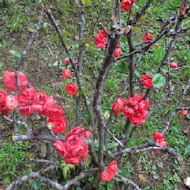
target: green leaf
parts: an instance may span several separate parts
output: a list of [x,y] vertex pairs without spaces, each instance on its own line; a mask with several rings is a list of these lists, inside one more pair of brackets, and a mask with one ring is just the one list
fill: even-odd
[[153,85],[155,88],[159,88],[163,86],[164,86],[165,82],[166,82],[165,77],[161,74],[157,74],[153,76]]
[[9,53],[14,56],[20,58],[21,56],[20,52],[16,50],[10,50]]
[[0,62],[0,68],[3,67],[3,62]]
[[91,0],[82,0],[82,2],[84,5],[89,4],[91,4]]
[[118,146],[118,144],[116,143],[107,143],[106,147],[107,145],[107,148],[113,148]]
[[117,66],[118,67],[118,71],[121,73],[125,73],[126,69],[127,71],[127,65],[129,65],[125,62],[119,62]]
[[78,91],[80,95],[83,95],[85,92],[85,88],[81,87],[83,88],[79,88],[79,91]]
[[33,181],[32,184],[32,188],[36,190],[40,189],[40,186],[39,181]]
[[186,156],[189,152],[190,154],[190,143],[185,149],[185,154]]

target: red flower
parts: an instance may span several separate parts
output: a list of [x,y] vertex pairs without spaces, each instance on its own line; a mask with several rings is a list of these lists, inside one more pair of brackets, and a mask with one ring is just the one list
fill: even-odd
[[[167,145],[167,143],[164,139],[164,134],[163,133],[155,132],[153,134],[155,141],[156,139],[156,144],[162,147],[166,147]],[[158,149],[156,149],[154,150],[158,153],[162,152]]]
[[180,110],[178,111],[181,115],[186,116],[188,112],[188,110]]
[[69,132],[66,136],[66,140],[67,139],[72,136],[76,136],[84,138],[89,138],[91,136],[91,132],[90,131],[86,131],[83,127],[79,126],[77,126]]
[[31,105],[32,111],[39,113],[37,114],[42,114],[44,110],[43,105],[37,104],[35,103]]
[[164,134],[163,133],[155,132],[154,131],[153,135],[156,141],[157,140],[164,139]]
[[20,114],[24,115],[25,116],[30,116],[32,112],[32,107],[29,105],[22,105],[19,109]]
[[120,44],[119,44],[116,49],[114,53],[114,57],[119,57],[121,55],[121,51]]
[[172,63],[169,63],[170,67],[175,69],[178,68],[178,63],[174,62],[170,62]]
[[152,79],[152,75],[143,75],[140,80],[141,80],[141,83],[148,89],[152,87],[153,86]]
[[131,9],[132,4],[137,2],[135,1],[137,0],[122,0],[121,3],[121,8],[125,10],[127,10]]
[[78,87],[73,83],[67,83],[66,87],[65,88],[68,94],[74,96],[72,95],[76,95],[78,91]]
[[97,34],[95,36],[95,43],[97,47],[101,49],[101,50],[105,48],[105,46],[108,42],[107,37],[108,37],[107,33],[103,30],[102,30]]
[[149,33],[144,33],[146,34],[143,34],[141,38],[143,40],[141,41],[147,42],[153,39],[154,38],[153,34]]
[[[15,72],[12,72],[6,71],[4,74],[3,80],[5,85],[6,85],[6,88],[10,90],[15,91],[16,89],[16,83]],[[28,83],[27,78],[25,74],[21,72],[19,72],[18,75],[18,81],[19,85],[18,90],[21,90],[27,87]]]
[[52,97],[54,96],[46,96],[46,103],[44,105],[44,109],[45,109],[52,106],[56,103],[56,100]]
[[17,97],[16,97],[12,95],[8,95],[5,102],[5,106],[7,109],[8,110],[13,110],[17,107],[18,103],[18,101]]
[[112,161],[106,169],[107,170],[102,171],[100,174],[100,180],[104,181],[108,181],[112,180],[117,173],[118,165],[116,161]]
[[36,104],[45,105],[47,101],[47,94],[46,96],[45,92],[39,92],[41,93],[37,93],[35,101]]
[[125,102],[124,98],[121,97],[117,99],[117,102],[113,103],[112,106],[113,112],[117,115],[122,111],[123,111],[125,103]]
[[53,120],[57,119],[58,118],[62,117],[62,116],[65,112],[60,106],[56,106],[54,105],[52,106],[48,106],[44,111],[44,115],[48,117]]
[[54,133],[60,133],[64,132],[66,128],[66,123],[67,125],[66,120],[66,119],[61,117],[59,118],[53,119],[49,119],[48,123],[49,122],[51,122],[53,125],[53,129],[52,129]]
[[71,62],[69,58],[65,58],[64,61],[66,64],[70,64],[70,62]]
[[18,95],[18,102],[21,104],[29,104],[33,103],[33,102],[35,99],[36,95],[36,91],[34,87],[32,87],[28,88],[29,89],[23,91],[19,94]]
[[134,97],[128,97],[127,101],[126,101],[122,98],[118,98],[117,102],[113,103],[112,106],[113,111],[116,115],[120,113],[120,112],[124,112],[123,113],[135,126],[140,125],[140,124],[145,122],[148,116],[147,107],[148,109],[149,103],[149,99],[143,100],[144,96],[144,93],[143,95],[137,94],[135,94]]
[[145,111],[142,113],[138,111],[136,111],[134,116],[130,117],[129,118],[131,122],[132,123],[136,126],[137,126],[145,122],[148,116],[148,112],[146,111]]
[[7,97],[7,93],[2,89],[0,89],[0,103],[6,102],[5,101]]
[[67,153],[66,148],[66,143],[65,143],[60,140],[56,140],[54,144],[54,149],[63,157],[65,157]]
[[70,69],[64,69],[63,71],[62,69],[62,74],[63,78],[67,78],[66,79],[71,77],[72,73]]
[[57,141],[54,143],[54,147],[57,152],[63,157],[65,158],[65,161],[68,165],[68,163],[73,164],[77,164],[81,163],[82,159],[86,158],[86,157],[88,153],[88,147],[85,142],[83,142],[82,138],[75,135],[73,136],[69,136],[71,137],[67,138],[66,142],[64,143],[61,141]]

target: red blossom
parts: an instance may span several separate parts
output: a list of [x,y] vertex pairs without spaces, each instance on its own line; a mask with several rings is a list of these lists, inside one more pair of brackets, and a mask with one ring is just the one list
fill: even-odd
[[74,96],[72,95],[76,95],[78,92],[78,87],[73,83],[67,83],[66,87],[65,88],[68,94]]
[[31,87],[23,91],[19,94],[18,95],[18,100],[19,104],[29,104],[33,103],[36,97],[36,91],[34,87]]
[[152,77],[153,79],[152,75],[143,75],[141,78],[141,83],[148,89],[152,87],[153,86]]
[[89,138],[91,136],[91,132],[86,130],[82,127],[81,126],[77,126],[69,132],[66,136],[67,139],[70,137],[75,135],[83,138]]
[[121,3],[121,8],[125,10],[127,10],[131,9],[132,4],[137,2],[135,1],[137,0],[122,0]]
[[7,97],[7,93],[2,89],[0,89],[0,103],[4,103]]
[[52,129],[54,133],[61,133],[65,131],[66,129],[66,124],[67,126],[66,119],[62,117],[58,117],[60,118],[53,119],[49,119],[48,122],[51,122],[53,125],[53,129]]
[[54,143],[54,147],[57,152],[63,157],[65,158],[65,162],[71,164],[77,164],[81,163],[82,160],[85,159],[88,153],[88,147],[81,137],[79,137],[75,135],[73,135],[66,139],[66,142],[63,142],[58,140]]
[[61,117],[62,117],[62,115],[66,112],[59,106],[51,105],[53,106],[50,106],[46,107],[44,111],[44,115],[48,117],[53,120],[58,118]]
[[169,64],[171,68],[177,69],[178,67],[178,63],[174,62],[170,62]]
[[[5,71],[3,79],[5,85],[7,89],[14,91],[16,90],[16,83],[15,72],[13,72]],[[18,90],[21,90],[27,87],[28,83],[27,78],[25,74],[21,72],[19,72],[18,75],[18,81],[19,87],[18,85]]]
[[122,98],[120,98],[114,103],[112,105],[113,112],[117,115],[121,112],[123,112],[123,113],[131,122],[132,123],[136,126],[137,126],[145,122],[148,116],[147,108],[149,107],[149,99],[143,100],[144,96],[144,93],[143,95],[135,94],[134,97],[128,97],[128,99],[126,101]]
[[5,102],[5,106],[7,109],[8,110],[13,110],[17,107],[18,103],[18,101],[17,97],[16,97],[12,95],[8,95]]
[[[167,143],[164,138],[164,134],[163,133],[155,132],[153,134],[155,141],[156,139],[156,144],[162,147],[166,147],[167,145]],[[158,149],[156,149],[154,150],[158,153],[162,152]]]
[[180,110],[177,112],[184,116],[186,116],[188,112],[188,110]]
[[95,43],[97,47],[101,49],[101,50],[105,48],[105,44],[106,46],[108,42],[107,36],[108,37],[107,33],[103,30],[102,30],[97,34],[95,36]]
[[117,173],[118,167],[118,165],[116,161],[112,161],[108,166],[106,169],[107,170],[102,171],[100,174],[100,180],[105,181],[109,181],[113,179]]
[[115,56],[116,58],[120,56],[121,54],[121,50],[120,43],[115,50],[114,54],[114,58]]
[[30,116],[32,112],[32,108],[31,105],[23,105],[19,107],[19,110],[20,114],[24,115],[25,116]]
[[144,33],[146,34],[143,34],[141,38],[143,40],[141,41],[147,42],[153,39],[154,38],[153,34],[149,33]]
[[63,78],[65,78],[66,79],[71,77],[72,73],[70,69],[64,69],[63,71],[62,69],[62,74]]
[[70,64],[70,62],[71,62],[69,58],[65,58],[64,61],[66,64]]

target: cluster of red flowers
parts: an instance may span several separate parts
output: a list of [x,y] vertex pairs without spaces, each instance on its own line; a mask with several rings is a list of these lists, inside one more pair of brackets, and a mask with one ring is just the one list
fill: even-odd
[[[62,133],[66,128],[66,119],[62,117],[65,112],[60,106],[56,105],[56,100],[51,96],[47,96],[45,92],[36,92],[35,88],[32,86],[28,87],[28,83],[27,78],[25,74],[19,71],[18,76],[18,89],[19,93],[17,96],[9,95],[2,89],[0,91],[0,108],[3,114],[8,114],[9,111],[13,110],[18,106],[19,113],[25,116],[29,116],[34,112],[45,116],[49,118],[48,122],[52,122],[53,126],[52,130],[56,133]],[[13,72],[6,71],[4,74],[4,78],[3,78],[6,88],[13,91],[17,90],[15,73]]]
[[88,147],[84,141],[82,140],[85,138],[89,138],[91,135],[90,131],[86,131],[83,127],[79,126],[77,126],[69,132],[66,136],[66,141],[64,142],[60,140],[55,141],[54,146],[55,150],[64,158],[66,163],[74,164],[78,164],[81,163],[82,160],[85,159],[88,153]]
[[148,42],[154,38],[153,34],[149,33],[146,33],[142,35],[142,38],[141,36],[142,41],[147,42]]
[[[102,50],[103,49],[104,49],[108,42],[108,34],[106,33],[108,30],[106,30],[106,32],[104,30],[102,30],[97,34],[95,36],[95,42],[96,46]],[[114,53],[114,57],[119,57],[121,54],[121,48],[119,43]]]
[[108,42],[107,36],[108,37],[107,33],[103,30],[102,30],[97,34],[95,36],[95,43],[97,47],[101,49],[101,50],[105,48],[105,44],[106,46]]
[[124,98],[118,98],[116,103],[115,101],[112,105],[113,112],[117,115],[121,112],[123,112],[123,113],[131,122],[132,123],[136,126],[137,126],[145,122],[147,117],[148,117],[148,113],[147,109],[149,106],[149,99],[144,100],[144,93],[143,95],[135,94],[134,97],[128,97],[128,98],[125,102]]
[[141,80],[141,83],[148,89],[152,87],[153,86],[152,77],[153,79],[152,75],[143,75],[140,80]]
[[[162,147],[166,147],[167,145],[167,143],[164,138],[164,134],[163,133],[155,132],[153,134],[155,141],[156,139],[156,144]],[[154,150],[158,153],[162,152],[158,149],[156,149]]]
[[122,9],[127,10],[131,9],[133,3],[136,3],[136,0],[122,0],[121,3],[121,7]]
[[100,180],[104,181],[108,181],[112,180],[117,173],[118,165],[116,161],[112,161],[108,166],[106,169],[107,170],[105,170],[100,173]]

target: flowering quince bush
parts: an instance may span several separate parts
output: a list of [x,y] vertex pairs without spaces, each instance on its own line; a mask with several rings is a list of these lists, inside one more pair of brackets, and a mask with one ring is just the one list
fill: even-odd
[[[188,117],[189,107],[185,107],[183,102],[190,84],[190,77],[186,82],[180,81],[183,85],[179,99],[168,113],[159,127],[153,122],[149,122],[151,118],[163,104],[175,94],[174,85],[177,79],[172,78],[180,73],[180,68],[186,65],[185,59],[175,63],[171,53],[174,47],[179,33],[187,32],[188,28],[181,22],[188,17],[189,9],[185,0],[181,0],[178,12],[175,10],[164,22],[159,30],[152,29],[144,31],[144,26],[141,30],[141,20],[155,2],[151,0],[147,0],[145,4],[136,0],[120,0],[101,4],[106,11],[110,11],[110,28],[108,23],[100,23],[98,28],[84,28],[89,25],[84,22],[88,17],[88,9],[93,5],[91,1],[76,2],[79,14],[78,35],[74,34],[74,45],[70,46],[64,36],[68,32],[61,32],[62,23],[58,24],[52,11],[43,4],[42,8],[59,38],[65,52],[61,62],[58,57],[53,57],[61,66],[57,63],[52,82],[52,94],[48,95],[45,91],[38,91],[36,87],[29,83],[26,75],[20,71],[20,67],[16,66],[14,71],[5,71],[3,78],[5,88],[0,90],[0,110],[4,119],[12,123],[14,127],[13,140],[44,141],[49,143],[53,148],[54,152],[49,153],[54,156],[51,161],[62,160],[66,168],[63,173],[73,164],[76,172],[70,172],[70,175],[66,181],[55,180],[54,176],[45,178],[40,175],[41,170],[29,174],[24,180],[33,177],[38,178],[56,189],[69,189],[71,185],[90,185],[89,189],[102,189],[110,184],[122,183],[132,185],[134,189],[140,189],[139,182],[125,177],[124,165],[127,161],[127,157],[123,155],[148,151],[152,150],[155,156],[168,153],[181,163],[181,158],[169,141],[169,129],[172,125],[173,118],[177,115],[182,118]],[[36,118],[37,122],[44,122],[42,126],[34,130],[27,122],[31,116]],[[134,136],[135,130],[140,131],[136,135],[143,134],[140,130],[146,130],[148,140],[143,138],[141,145]],[[26,127],[26,134],[22,135],[17,132],[20,123]],[[13,182],[7,186],[6,190],[11,189],[18,182]],[[148,61],[149,66],[145,67],[147,55],[154,60]],[[164,98],[160,99],[157,94],[162,94]],[[93,39],[86,33],[93,33]],[[63,92],[62,96],[58,95],[59,90]],[[96,66],[94,69],[94,58]],[[159,52],[156,56],[154,52]],[[61,79],[56,76],[60,75]],[[19,182],[23,181],[22,177]]]

